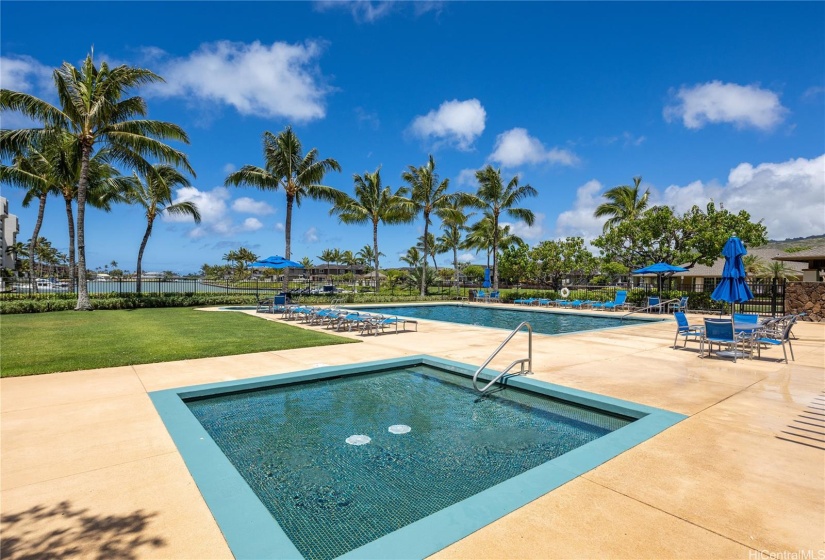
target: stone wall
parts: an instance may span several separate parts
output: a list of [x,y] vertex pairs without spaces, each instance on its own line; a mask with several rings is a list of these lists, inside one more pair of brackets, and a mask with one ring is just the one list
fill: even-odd
[[785,313],[807,313],[801,320],[820,322],[825,321],[825,282],[789,282],[786,284],[785,301]]

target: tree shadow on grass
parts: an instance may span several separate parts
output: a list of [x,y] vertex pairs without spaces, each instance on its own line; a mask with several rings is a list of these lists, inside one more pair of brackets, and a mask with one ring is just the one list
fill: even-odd
[[6,560],[62,559],[75,557],[131,560],[146,555],[145,547],[158,548],[165,546],[165,540],[147,534],[147,529],[156,513],[149,513],[139,510],[126,515],[97,515],[75,507],[67,500],[53,506],[39,505],[17,513],[3,514],[1,518],[3,538],[0,544],[0,557]]

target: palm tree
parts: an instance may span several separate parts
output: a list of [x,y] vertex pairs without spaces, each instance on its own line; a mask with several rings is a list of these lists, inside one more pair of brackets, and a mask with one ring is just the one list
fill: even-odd
[[[360,258],[368,269],[372,270],[372,264],[375,260],[375,255],[374,250],[372,246],[367,244],[362,247],[355,255]],[[384,256],[386,255],[380,252],[379,256]]]
[[301,265],[306,269],[311,269],[314,265],[312,261],[309,257],[303,257],[300,262]]
[[409,223],[414,219],[411,201],[406,197],[407,191],[403,186],[393,193],[390,186],[381,186],[380,167],[373,173],[365,172],[363,176],[357,174],[353,176],[355,187],[355,197],[346,196],[331,209],[330,214],[338,215],[340,221],[346,224],[360,224],[371,223],[373,228],[373,246],[375,285],[376,293],[379,288],[379,268],[378,223],[390,224]]
[[201,217],[196,204],[190,201],[174,203],[172,191],[175,186],[185,187],[190,186],[189,180],[177,169],[170,165],[156,164],[151,173],[147,173],[142,179],[135,173],[133,177],[132,189],[129,199],[132,203],[142,206],[145,210],[147,224],[138,253],[136,272],[136,293],[141,294],[142,260],[145,248],[152,232],[154,220],[162,214],[191,216],[196,223],[200,223]]
[[[33,200],[38,199],[38,211],[33,233],[29,243],[28,255],[39,256],[38,243],[41,239],[39,233],[42,226],[47,199],[50,194],[57,194],[58,190],[54,180],[46,150],[38,146],[29,144],[24,151],[18,152],[15,156],[11,166],[0,165],[0,181],[22,188],[26,190],[22,203],[23,207],[28,207]],[[31,258],[29,262],[29,270],[30,280],[34,280],[35,276],[34,265],[35,259]],[[37,293],[37,284],[31,281],[32,289]]]
[[336,248],[337,249],[327,249],[323,250],[321,255],[317,257],[326,264],[326,274],[329,279],[330,276],[330,271],[329,267],[330,263],[337,263],[340,259],[341,255],[340,250]]
[[449,186],[449,179],[445,179],[439,183],[439,177],[435,170],[434,157],[430,155],[427,164],[417,167],[409,166],[407,171],[402,174],[402,179],[410,186],[412,203],[416,214],[421,213],[424,219],[423,246],[424,258],[423,262],[424,272],[421,276],[420,295],[424,297],[426,290],[426,277],[427,257],[430,253],[431,246],[428,231],[431,221],[431,214],[441,212],[448,212],[450,203],[453,197],[446,192]]
[[[436,239],[433,233],[431,232],[418,238],[418,241],[416,247],[421,250],[423,255],[428,255],[425,251],[425,247],[429,247],[429,255],[432,259],[433,265],[435,269],[435,274],[438,274],[438,270],[436,258],[438,251]],[[426,257],[424,259],[426,262]]]
[[363,260],[356,255],[350,250],[347,250],[340,254],[340,262],[345,265],[350,267],[350,271],[352,275],[353,287],[353,291],[355,291],[355,266],[362,264]]
[[776,280],[799,278],[801,276],[800,272],[792,268],[788,267],[784,261],[770,260],[764,267],[761,273],[762,276]]
[[490,218],[492,231],[493,281],[492,289],[497,291],[499,281],[497,252],[498,254],[500,235],[499,220],[502,213],[523,221],[529,226],[533,225],[535,218],[534,214],[530,209],[515,207],[518,203],[528,197],[532,197],[538,194],[535,188],[528,184],[519,186],[519,176],[514,176],[505,186],[502,181],[500,169],[494,169],[490,164],[475,173],[479,185],[478,192],[474,195],[467,195],[462,197],[469,205],[483,209]]
[[183,167],[194,175],[185,154],[165,144],[162,140],[175,140],[188,143],[188,138],[183,129],[172,123],[136,118],[146,116],[146,104],[141,97],[125,97],[131,88],[164,80],[149,70],[122,65],[111,68],[104,62],[97,68],[90,52],[79,69],[67,62],[53,72],[60,109],[32,95],[4,89],[0,90],[0,109],[17,111],[34,120],[44,123],[44,128],[34,129],[6,130],[0,132],[0,156],[9,155],[40,138],[58,134],[70,134],[79,148],[81,156],[77,195],[78,293],[77,310],[92,310],[88,292],[85,250],[85,213],[90,177],[90,161],[97,146],[109,147],[112,160],[145,174],[151,174],[152,167],[146,157]]
[[594,217],[602,218],[609,217],[604,226],[605,232],[625,221],[632,220],[640,217],[648,205],[649,188],[641,196],[639,190],[642,176],[633,177],[634,186],[624,185],[617,186],[605,192],[603,196],[608,200],[597,207],[594,213]]
[[[276,136],[267,131],[263,135],[264,168],[247,164],[226,178],[225,185],[249,186],[268,191],[275,191],[282,187],[286,194],[285,241],[285,259],[291,258],[291,236],[293,204],[299,207],[305,195],[312,199],[335,203],[345,196],[340,190],[320,184],[327,172],[333,170],[340,172],[341,168],[337,161],[331,158],[318,160],[317,148],[312,148],[304,157],[301,142],[289,126]],[[285,270],[283,286],[285,292],[288,286],[288,275]]]
[[465,207],[462,196],[457,196],[452,199],[447,207],[443,210],[436,211],[442,222],[442,229],[443,233],[437,240],[441,252],[453,252],[454,285],[457,294],[459,287],[459,274],[458,251],[462,243],[462,232],[469,216],[464,213]]

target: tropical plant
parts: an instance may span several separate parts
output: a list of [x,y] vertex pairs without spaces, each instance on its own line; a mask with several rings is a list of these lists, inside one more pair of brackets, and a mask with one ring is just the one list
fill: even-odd
[[320,256],[317,257],[327,265],[326,273],[329,277],[330,273],[329,265],[332,263],[338,264],[341,259],[341,251],[336,248],[334,249],[325,249]]
[[473,195],[467,195],[462,197],[468,205],[483,209],[491,219],[492,235],[493,278],[492,289],[497,290],[499,281],[497,257],[500,236],[499,223],[500,215],[505,214],[523,221],[529,226],[533,225],[535,218],[534,213],[528,209],[515,206],[528,197],[532,197],[538,194],[535,188],[530,185],[519,185],[519,177],[515,176],[504,185],[501,175],[501,171],[489,165],[475,173],[479,186],[477,193]]
[[462,235],[468,216],[465,212],[465,205],[462,196],[455,196],[444,209],[445,211],[438,210],[436,213],[441,220],[442,234],[437,240],[439,252],[444,253],[452,251],[453,255],[453,275],[454,287],[457,294],[459,289],[459,272],[458,251],[462,244],[463,239]]
[[649,196],[649,189],[640,195],[639,190],[642,176],[633,177],[634,186],[624,185],[617,186],[605,192],[602,196],[608,201],[599,205],[594,212],[594,217],[602,218],[608,217],[604,225],[605,232],[625,221],[637,219],[647,207]]
[[433,156],[430,155],[427,163],[419,167],[409,166],[407,171],[402,174],[402,179],[409,185],[414,212],[422,214],[424,221],[424,229],[422,237],[423,264],[424,272],[421,276],[420,295],[424,296],[426,292],[425,282],[426,278],[427,258],[431,254],[433,237],[429,237],[429,228],[432,214],[449,212],[449,205],[453,196],[447,193],[449,185],[449,178],[439,182],[439,177],[435,170],[436,165]]
[[380,222],[386,225],[412,222],[414,216],[411,209],[411,202],[406,196],[408,191],[401,186],[394,194],[389,185],[383,187],[379,168],[373,173],[366,172],[362,175],[355,174],[353,178],[354,182],[354,197],[346,196],[334,205],[329,214],[337,215],[342,223],[349,224],[360,224],[371,223],[373,230],[373,246],[375,285],[376,292],[379,288],[379,259],[380,253],[378,247],[378,226]]
[[422,262],[424,258],[422,254],[416,246],[413,246],[408,249],[406,254],[399,258],[400,261],[406,263],[409,267],[413,268],[417,268],[422,266]]
[[589,277],[597,267],[597,260],[592,253],[586,249],[583,237],[568,237],[563,240],[542,241],[530,251],[530,258],[536,265],[538,273],[543,281],[550,284],[556,291],[562,287],[562,279],[576,277],[580,279]]
[[794,279],[798,278],[802,275],[798,270],[788,267],[784,261],[771,260],[765,264],[759,275],[774,280]]
[[[277,191],[280,187],[285,191],[286,197],[285,238],[285,259],[291,259],[291,238],[293,205],[300,207],[303,197],[335,203],[343,199],[345,194],[338,190],[321,184],[326,173],[332,170],[340,172],[341,168],[337,161],[331,158],[319,159],[317,149],[313,148],[303,155],[301,142],[290,126],[276,136],[267,130],[263,135],[263,147],[264,167],[246,165],[226,178],[225,185],[249,186],[268,191]],[[284,273],[283,290],[288,290],[288,275]]]
[[175,140],[189,143],[184,129],[172,123],[136,118],[146,116],[146,104],[142,98],[125,96],[130,89],[146,84],[163,81],[161,77],[146,69],[121,65],[110,69],[104,61],[99,68],[94,65],[93,53],[89,53],[79,69],[67,62],[53,72],[60,109],[32,95],[5,89],[0,90],[0,109],[18,111],[30,118],[44,124],[43,128],[0,131],[0,156],[10,155],[50,135],[61,134],[71,135],[81,154],[77,196],[78,291],[77,310],[92,310],[88,292],[85,247],[85,213],[90,177],[90,161],[97,147],[109,148],[112,160],[145,174],[151,173],[152,166],[146,157],[182,167],[194,175],[185,154],[165,144],[162,140]]
[[353,289],[354,287],[355,271],[355,267],[363,262],[362,259],[357,256],[350,250],[347,250],[341,253],[339,262],[351,268],[350,273],[353,283]]
[[161,214],[187,216],[191,216],[196,223],[200,223],[201,217],[196,204],[190,201],[173,202],[173,188],[178,186],[183,187],[191,186],[188,178],[172,165],[158,164],[152,167],[152,171],[140,177],[137,173],[133,174],[129,200],[133,204],[140,206],[145,210],[146,226],[137,257],[136,274],[136,292],[141,294],[142,261],[145,249],[152,232],[154,222]]
[[[372,264],[375,260],[375,255],[373,247],[370,245],[364,245],[355,255],[360,258],[364,264],[367,272],[372,272],[373,268]],[[385,256],[382,252],[378,256]]]
[[[436,275],[438,272],[438,268],[436,258],[438,254],[442,254],[446,251],[440,249],[433,233],[430,232],[419,237],[416,247],[422,252],[422,257],[427,254],[432,260]],[[429,252],[425,251],[425,247],[429,247]],[[422,259],[426,261],[426,258]]]
[[308,257],[304,257],[298,262],[306,269],[311,269],[314,265],[313,261]]

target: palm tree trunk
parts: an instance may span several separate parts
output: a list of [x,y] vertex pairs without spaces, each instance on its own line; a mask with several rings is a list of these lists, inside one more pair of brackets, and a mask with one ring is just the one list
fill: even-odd
[[499,277],[498,274],[497,248],[498,244],[498,214],[494,215],[493,232],[493,249],[492,247],[493,255],[493,284],[490,290],[498,290]]
[[89,168],[89,163],[92,147],[90,141],[83,141],[80,176],[78,184],[77,201],[78,206],[77,219],[78,287],[78,298],[75,310],[88,311],[92,310],[88,292],[85,250],[85,212],[86,198],[88,186]]
[[35,258],[39,233],[42,225],[47,196],[47,192],[43,192],[39,197],[38,214],[33,234],[30,243],[29,250],[30,260],[29,258],[30,278],[30,284],[35,294],[38,292],[37,284],[35,280],[34,267]]
[[149,219],[147,222],[147,227],[140,246],[137,260],[136,279],[136,293],[141,294],[142,259],[145,249],[152,231],[153,219]]
[[[284,257],[287,259],[291,259],[291,235],[292,211],[294,199],[294,195],[287,194],[287,206],[285,222],[285,253]],[[282,270],[284,271],[283,280],[282,291],[286,293],[288,291],[289,275],[289,269],[287,268]]]
[[423,252],[422,267],[422,271],[420,285],[420,296],[423,297],[426,295],[426,271],[427,267],[428,245],[428,222],[429,214],[425,212],[424,217]]
[[66,208],[68,228],[69,247],[68,251],[69,265],[69,277],[73,285],[76,273],[75,236],[75,231],[73,213],[71,204],[72,202],[72,197],[64,197]]
[[454,286],[457,295],[459,292],[459,273],[457,255],[457,245],[453,245],[454,261],[453,260],[454,267]]
[[379,263],[378,240],[378,220],[373,220],[374,254],[375,269],[374,276],[374,287],[375,293],[377,296],[379,289]]

